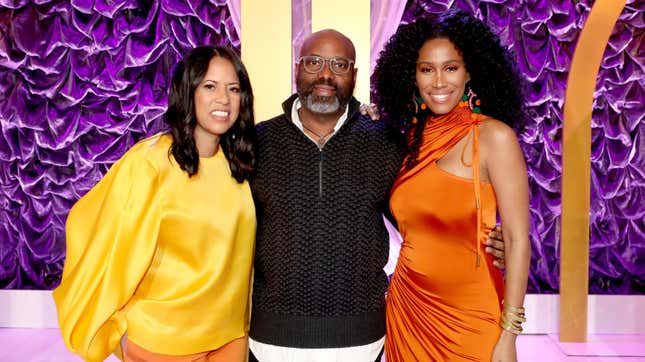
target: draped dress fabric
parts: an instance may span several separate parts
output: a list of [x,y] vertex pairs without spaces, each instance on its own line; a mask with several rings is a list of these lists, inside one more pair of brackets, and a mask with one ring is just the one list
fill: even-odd
[[[403,239],[400,254],[387,296],[387,321],[386,354],[388,362],[407,361],[490,361],[492,351],[500,333],[498,324],[504,287],[501,273],[493,264],[493,257],[482,252],[481,245],[496,222],[496,199],[491,183],[479,181],[478,126],[485,116],[471,113],[470,109],[461,104],[448,114],[428,119],[423,134],[423,140],[419,153],[419,162],[411,169],[401,171],[392,189],[390,205]],[[436,162],[472,131],[474,180],[457,176],[441,169]]]
[[239,183],[232,177],[229,162],[221,150],[211,157],[199,158],[199,173],[190,178],[168,154],[173,140],[169,134],[159,134],[138,142],[115,164],[99,183],[76,203],[68,217],[66,234],[67,256],[61,284],[53,293],[63,339],[68,348],[88,361],[102,361],[111,353],[121,354],[119,342],[127,330],[127,340],[148,351],[165,355],[180,356],[216,350],[247,334],[249,325],[249,300],[256,225],[255,209],[248,181]]

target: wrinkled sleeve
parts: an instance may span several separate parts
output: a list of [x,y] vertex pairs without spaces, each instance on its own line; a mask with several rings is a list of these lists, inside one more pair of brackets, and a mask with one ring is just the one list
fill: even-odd
[[121,353],[118,347],[120,339],[127,329],[125,317],[128,303],[151,263],[155,251],[161,212],[161,197],[158,193],[158,172],[147,160],[127,154],[115,163],[102,180],[73,206],[66,223],[66,239],[67,251],[61,285],[52,293],[56,304],[61,332],[65,343],[70,350],[88,361],[102,361],[113,352]]

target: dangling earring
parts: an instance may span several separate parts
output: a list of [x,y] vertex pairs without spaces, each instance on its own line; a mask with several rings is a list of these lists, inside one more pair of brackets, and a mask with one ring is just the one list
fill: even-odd
[[463,96],[462,97],[462,102],[466,103],[473,113],[481,114],[482,113],[480,108],[478,107],[481,105],[481,101],[476,94],[472,89],[469,84],[470,83],[466,83],[465,91]]
[[418,118],[424,116],[427,110],[427,106],[424,101],[422,97],[416,92],[413,95],[414,115],[415,114],[412,119],[412,124],[416,124],[418,122]]
[[235,140],[236,138],[236,136],[234,132],[231,136],[232,140]]

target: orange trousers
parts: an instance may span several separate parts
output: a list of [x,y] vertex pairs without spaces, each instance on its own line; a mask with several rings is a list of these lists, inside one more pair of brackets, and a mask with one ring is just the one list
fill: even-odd
[[187,355],[180,355],[180,356],[160,354],[149,351],[127,339],[123,356],[125,362],[245,362],[248,350],[247,335],[230,342],[215,350]]

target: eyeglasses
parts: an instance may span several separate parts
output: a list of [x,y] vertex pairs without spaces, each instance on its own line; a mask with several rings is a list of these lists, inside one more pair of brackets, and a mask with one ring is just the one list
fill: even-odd
[[353,65],[354,61],[341,57],[328,58],[324,58],[319,56],[312,55],[308,55],[300,58],[299,63],[303,65],[305,71],[309,73],[317,73],[323,70],[325,63],[329,63],[330,70],[334,73],[338,75],[343,75],[349,72]]

